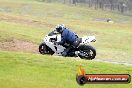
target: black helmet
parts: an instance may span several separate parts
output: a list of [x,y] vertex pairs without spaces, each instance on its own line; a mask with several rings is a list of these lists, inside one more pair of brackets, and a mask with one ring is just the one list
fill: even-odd
[[63,32],[63,31],[65,27],[65,25],[63,24],[58,24],[56,27],[56,31],[60,33]]

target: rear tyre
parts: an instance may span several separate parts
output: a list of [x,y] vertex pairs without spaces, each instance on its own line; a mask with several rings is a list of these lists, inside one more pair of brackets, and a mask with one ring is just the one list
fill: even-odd
[[79,56],[81,59],[85,59],[90,60],[94,59],[96,55],[96,49],[93,47],[89,45],[84,45],[80,47],[80,52]]
[[54,54],[54,50],[53,52],[52,49],[48,47],[45,43],[41,43],[39,46],[39,50],[40,54],[44,54],[42,55],[47,54],[53,55]]

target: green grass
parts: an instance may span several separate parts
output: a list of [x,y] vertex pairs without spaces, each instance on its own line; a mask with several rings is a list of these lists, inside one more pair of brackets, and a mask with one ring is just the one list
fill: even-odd
[[19,24],[17,24],[5,22],[0,22],[0,26],[1,30],[0,28],[0,33],[1,37],[0,35],[0,41],[2,41],[2,42],[14,39],[24,40],[29,41],[36,43],[38,43],[42,40],[43,36],[45,36],[46,33],[49,32],[47,28],[45,27],[44,29],[40,28],[37,28],[29,27],[25,25],[26,26],[22,26]]
[[[97,41],[92,44],[97,50],[97,54],[96,59],[110,60],[115,61],[131,63],[132,51],[132,18],[128,16],[124,16],[119,14],[112,13],[105,11],[95,10],[84,7],[78,7],[66,5],[55,3],[45,3],[37,2],[33,0],[4,0],[0,0],[0,42],[4,42],[11,41],[14,39],[31,42],[38,44],[42,41],[42,39],[47,33],[51,31],[55,25],[59,23],[63,23],[74,31],[80,36],[89,35],[96,35]],[[72,58],[68,58],[49,56],[43,56],[39,54],[32,54],[16,52],[1,51],[0,49],[0,88],[82,88],[75,82],[75,76],[77,72],[78,65],[82,64],[87,73],[100,74],[98,73],[105,74],[111,73],[113,74],[117,73],[128,74],[132,75],[132,67],[123,65],[111,64],[101,62],[91,61],[80,60],[76,60]],[[99,84],[91,84],[89,85],[84,85],[84,88],[89,88],[87,87],[94,88],[131,88],[132,84],[109,84],[107,85],[103,84],[97,85]],[[98,22],[94,20],[97,18],[112,18],[116,22],[112,24],[104,22]]]
[[[82,64],[87,73],[97,74],[101,73],[102,74],[108,74],[112,73],[113,74],[117,73],[121,74],[121,73],[125,74],[129,74],[132,75],[132,67],[128,67],[123,65],[117,65],[99,62],[88,61],[82,60],[76,60],[72,58],[66,58],[50,56],[43,56],[38,54],[34,54],[10,52],[6,52],[0,51],[0,87],[3,88],[31,88],[29,87],[36,88],[80,88],[82,87],[77,84],[75,79],[78,67],[78,65]],[[90,87],[91,88],[115,88],[130,88],[132,85],[132,84],[91,84],[89,85],[84,85],[84,88]]]

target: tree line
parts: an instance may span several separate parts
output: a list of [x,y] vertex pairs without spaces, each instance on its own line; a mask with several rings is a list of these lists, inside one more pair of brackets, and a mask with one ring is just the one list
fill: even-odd
[[90,8],[99,9],[113,11],[119,12],[123,14],[127,14],[132,15],[132,0],[39,0],[37,1],[48,2],[57,2],[67,4],[80,5],[84,5]]

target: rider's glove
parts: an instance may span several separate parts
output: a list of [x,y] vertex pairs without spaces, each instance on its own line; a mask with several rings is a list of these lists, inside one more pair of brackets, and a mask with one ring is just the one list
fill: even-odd
[[63,45],[64,42],[62,41],[58,42],[54,42],[54,45]]
[[59,45],[59,43],[58,42],[54,42],[54,45]]

